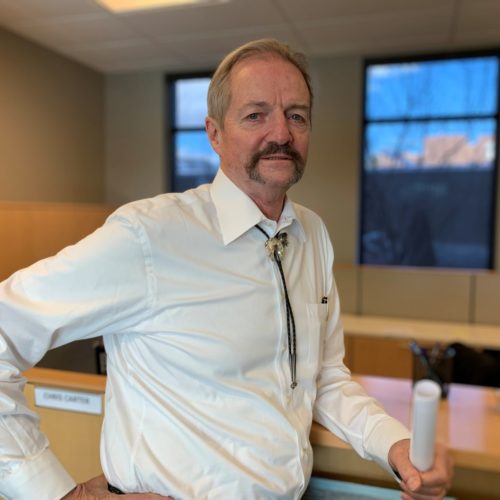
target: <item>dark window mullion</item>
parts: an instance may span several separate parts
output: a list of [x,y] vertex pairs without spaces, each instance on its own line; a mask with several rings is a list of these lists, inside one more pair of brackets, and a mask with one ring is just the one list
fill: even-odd
[[172,133],[183,132],[201,132],[205,131],[205,127],[203,126],[199,126],[201,127],[182,127],[176,128],[178,127],[172,127],[171,129]]
[[364,124],[404,123],[419,123],[434,122],[457,121],[482,120],[492,119],[497,120],[497,114],[481,114],[479,115],[452,115],[427,117],[402,117],[378,119],[364,119]]

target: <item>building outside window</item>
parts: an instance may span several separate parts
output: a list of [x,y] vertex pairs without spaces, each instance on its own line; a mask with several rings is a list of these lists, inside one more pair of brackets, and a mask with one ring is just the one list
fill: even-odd
[[171,187],[172,191],[180,192],[211,181],[215,175],[219,164],[219,158],[210,146],[204,127],[204,123],[207,112],[206,98],[210,77],[206,75],[178,77],[169,78],[167,82],[170,99],[170,117]]
[[493,266],[494,224],[496,185],[498,106],[498,58],[496,54],[407,61],[368,61],[365,67],[365,90],[364,109],[361,224],[359,259],[362,264],[399,265],[464,268],[489,268]]

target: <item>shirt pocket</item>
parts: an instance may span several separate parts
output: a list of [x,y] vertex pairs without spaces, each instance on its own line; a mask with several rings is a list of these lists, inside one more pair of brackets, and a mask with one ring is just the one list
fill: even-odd
[[306,304],[307,334],[307,355],[304,357],[306,366],[304,368],[308,377],[315,379],[320,367],[323,353],[323,346],[325,335],[326,326],[328,314],[328,304],[316,303]]

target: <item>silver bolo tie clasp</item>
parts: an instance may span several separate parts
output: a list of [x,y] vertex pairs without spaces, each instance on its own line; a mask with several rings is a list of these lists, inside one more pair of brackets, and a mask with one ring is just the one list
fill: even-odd
[[265,243],[265,247],[270,258],[277,256],[282,261],[285,253],[285,250],[288,244],[287,233],[280,233],[276,236],[268,239]]

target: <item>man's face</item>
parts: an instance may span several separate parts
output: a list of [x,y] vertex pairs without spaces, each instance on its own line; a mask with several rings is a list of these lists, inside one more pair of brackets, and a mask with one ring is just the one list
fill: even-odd
[[294,65],[275,56],[263,55],[245,59],[234,66],[230,75],[231,97],[222,128],[211,119],[207,118],[207,129],[212,145],[221,158],[221,167],[228,177],[247,193],[253,192],[260,188],[269,188],[284,192],[301,178],[306,163],[310,131],[310,98],[307,86],[301,73]]

